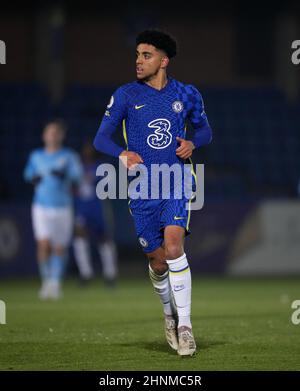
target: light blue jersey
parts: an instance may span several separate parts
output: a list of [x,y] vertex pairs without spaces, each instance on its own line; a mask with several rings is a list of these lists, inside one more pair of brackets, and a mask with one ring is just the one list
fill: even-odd
[[[72,205],[73,200],[71,187],[73,183],[78,183],[82,179],[83,171],[79,156],[73,151],[67,148],[62,148],[57,151],[52,153],[47,152],[45,149],[39,149],[32,152],[25,168],[24,175],[25,180],[29,182],[33,181],[35,177],[40,177],[41,179],[35,188],[34,201],[33,199],[34,204],[40,205],[46,207],[68,207]],[[62,176],[55,175],[58,171]]]

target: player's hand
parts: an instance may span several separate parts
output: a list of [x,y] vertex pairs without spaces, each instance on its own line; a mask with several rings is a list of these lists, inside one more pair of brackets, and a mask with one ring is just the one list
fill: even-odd
[[186,140],[179,137],[176,137],[176,139],[180,144],[180,145],[176,150],[176,155],[180,158],[185,159],[189,158],[192,154],[192,153],[195,148],[195,147],[192,141]]
[[65,170],[53,169],[51,172],[51,174],[55,176],[59,179],[64,180],[66,175],[64,171]]
[[130,151],[123,151],[119,156],[119,157],[124,165],[129,169],[134,169],[139,163],[143,163],[143,160],[140,155],[134,152]]
[[43,176],[37,175],[32,178],[31,183],[35,186],[36,186],[41,182],[42,178],[42,177]]

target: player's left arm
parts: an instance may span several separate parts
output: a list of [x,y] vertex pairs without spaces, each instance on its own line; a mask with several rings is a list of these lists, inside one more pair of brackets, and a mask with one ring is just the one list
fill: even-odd
[[28,182],[34,185],[34,186],[40,183],[42,179],[42,177],[38,171],[36,166],[35,157],[35,152],[31,153],[27,163],[24,170],[23,176],[26,182]]
[[210,143],[212,139],[212,130],[209,124],[204,108],[204,104],[203,99],[200,93],[196,88],[192,86],[192,96],[193,104],[188,116],[194,130],[194,135],[191,140],[187,140],[177,137],[177,140],[180,144],[179,148],[177,148],[176,153],[180,158],[186,159],[190,157],[194,149]]

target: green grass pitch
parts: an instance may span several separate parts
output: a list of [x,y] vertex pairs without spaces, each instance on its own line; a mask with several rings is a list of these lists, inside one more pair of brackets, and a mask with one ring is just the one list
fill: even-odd
[[193,278],[192,320],[194,333],[197,341],[198,353],[195,357],[181,358],[167,346],[164,335],[162,311],[160,303],[147,277],[133,280],[121,280],[118,287],[114,290],[106,289],[99,280],[84,288],[80,288],[75,280],[65,281],[64,298],[57,302],[42,302],[37,299],[38,281],[1,281],[0,286],[0,298],[6,302],[7,312],[7,325],[0,325],[0,370],[6,370],[199,370],[300,370],[300,325],[293,325],[291,318],[292,313],[291,304],[293,300],[300,299],[300,279],[210,279]]

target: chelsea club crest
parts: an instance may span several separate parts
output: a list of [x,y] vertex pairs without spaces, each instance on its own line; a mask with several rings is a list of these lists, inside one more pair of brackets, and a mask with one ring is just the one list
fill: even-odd
[[183,110],[183,103],[180,101],[174,101],[172,105],[172,108],[174,112],[179,113]]

